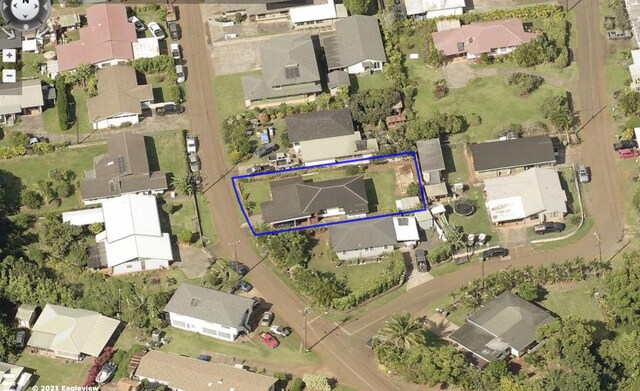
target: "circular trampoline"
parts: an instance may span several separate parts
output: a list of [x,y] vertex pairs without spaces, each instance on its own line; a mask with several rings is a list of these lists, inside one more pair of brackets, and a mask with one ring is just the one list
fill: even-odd
[[466,201],[464,201],[457,203],[454,207],[454,212],[459,215],[464,216],[469,216],[471,215],[475,212],[475,208],[471,203]]

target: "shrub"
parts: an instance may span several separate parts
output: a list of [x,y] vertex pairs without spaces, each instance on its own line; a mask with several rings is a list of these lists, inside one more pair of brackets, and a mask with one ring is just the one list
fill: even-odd
[[349,165],[346,169],[346,175],[351,176],[355,176],[363,173],[364,169],[362,166],[358,165]]
[[481,124],[482,123],[482,119],[481,118],[478,114],[474,113],[467,113],[465,117],[468,125],[471,126],[477,126]]
[[258,116],[258,120],[262,123],[266,123],[270,121],[270,115],[266,112],[262,111]]
[[190,244],[193,243],[193,232],[191,232],[191,231],[186,229],[181,231],[178,235],[178,240],[182,243],[186,244]]
[[300,378],[295,378],[291,383],[291,384],[289,387],[289,391],[301,391],[305,389],[305,385],[304,381]]
[[539,88],[544,82],[544,78],[536,75],[518,72],[513,74],[507,79],[509,85],[514,87],[518,95],[522,96],[527,95],[533,92]]
[[415,197],[420,195],[420,189],[417,183],[413,182],[407,186],[407,188],[404,194],[408,197]]
[[331,391],[331,387],[329,383],[327,378],[321,375],[304,374],[302,378],[305,385],[305,389],[311,389],[319,391]]
[[371,4],[371,0],[344,0],[344,6],[346,7],[350,14],[366,14],[369,9]]
[[57,100],[56,104],[58,113],[59,124],[60,130],[65,130],[69,129],[68,114],[68,95],[66,82],[63,74],[56,75],[55,84],[56,92],[57,96]]
[[28,143],[29,139],[29,137],[24,133],[16,131],[12,132],[9,132],[9,134],[7,138],[8,144],[12,147],[23,147]]
[[104,224],[102,223],[93,223],[88,226],[89,233],[90,232],[95,235],[99,234],[100,232],[104,231]]
[[330,306],[333,300],[344,296],[348,293],[348,289],[344,280],[337,279],[334,273],[328,272],[322,272],[310,269],[306,269],[298,265],[290,268],[290,276],[292,281],[297,288],[299,290],[308,297],[317,305],[324,307]]
[[445,79],[440,79],[434,82],[433,95],[436,100],[445,97],[448,93],[449,92],[447,84]]
[[174,63],[174,58],[168,55],[161,55],[151,58],[142,58],[130,61],[128,64],[138,71],[142,73],[162,73],[164,72],[171,73],[175,72]]
[[66,183],[59,183],[56,187],[56,191],[58,195],[58,196],[63,197],[63,198],[68,197],[73,194],[73,188],[70,184]]
[[38,209],[42,207],[44,202],[42,196],[33,190],[23,189],[20,196],[21,198],[21,203],[30,209]]
[[437,264],[445,261],[449,259],[452,255],[453,249],[453,245],[449,242],[445,242],[439,246],[429,252],[427,256],[429,262],[433,264]]

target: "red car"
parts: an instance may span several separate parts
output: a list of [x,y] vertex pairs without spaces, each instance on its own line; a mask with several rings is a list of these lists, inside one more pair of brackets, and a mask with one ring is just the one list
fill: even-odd
[[618,151],[619,158],[623,159],[632,158],[636,157],[640,155],[640,151],[636,149],[628,148],[626,149],[622,149]]
[[261,340],[267,347],[271,348],[275,348],[280,345],[279,344],[279,343],[270,333],[266,332],[263,332],[259,334],[260,341]]

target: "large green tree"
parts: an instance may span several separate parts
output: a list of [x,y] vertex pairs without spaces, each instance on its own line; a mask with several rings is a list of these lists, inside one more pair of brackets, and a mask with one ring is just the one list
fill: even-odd
[[417,320],[412,318],[410,314],[406,312],[398,314],[394,314],[391,318],[379,332],[378,337],[382,340],[391,343],[397,347],[401,347],[408,349],[425,344],[425,329],[423,324]]
[[371,6],[371,0],[344,0],[344,4],[350,14],[366,14],[369,10]]
[[635,252],[623,254],[623,266],[610,272],[606,275],[604,285],[604,301],[611,319],[618,324],[633,326],[640,326],[640,254]]

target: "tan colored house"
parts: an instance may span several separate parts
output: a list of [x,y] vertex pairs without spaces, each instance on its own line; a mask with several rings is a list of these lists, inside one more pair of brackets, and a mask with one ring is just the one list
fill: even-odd
[[55,305],[47,304],[32,329],[31,336],[28,341],[27,345],[49,355],[79,361],[85,356],[91,356],[96,357],[100,355],[105,346],[109,343],[120,324],[118,320],[106,317],[97,312],[81,309],[76,309]]
[[151,85],[138,85],[135,70],[130,66],[118,65],[102,69],[97,72],[98,88],[98,95],[89,99],[88,104],[89,119],[92,123],[94,130],[120,126],[126,123],[133,124],[138,123],[143,108],[149,108],[148,104],[154,99]]
[[135,372],[134,377],[139,380],[146,380],[163,384],[173,390],[204,391],[274,391],[277,379],[238,368],[222,364],[203,361],[171,353],[167,353],[152,349],[143,356]]
[[32,79],[28,80],[23,80],[14,87],[7,87],[7,85],[0,89],[0,125],[13,126],[18,115],[37,113],[41,113],[42,109],[44,105],[43,88],[39,79]]
[[526,32],[520,19],[510,19],[481,23],[474,23],[467,25],[463,25],[459,28],[436,32],[432,34],[435,47],[446,57],[465,57],[469,59],[479,58],[482,54],[486,54],[490,56],[495,56],[507,54],[512,52],[519,46],[535,38],[537,34]]
[[19,328],[25,328],[30,329],[34,323],[37,317],[37,306],[33,305],[25,304],[19,305],[16,315],[16,320]]

